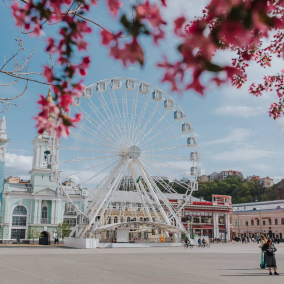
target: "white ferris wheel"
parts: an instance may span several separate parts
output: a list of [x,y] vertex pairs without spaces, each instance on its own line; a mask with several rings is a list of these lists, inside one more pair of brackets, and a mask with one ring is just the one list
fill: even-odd
[[[75,233],[77,237],[91,237],[98,231],[113,226],[122,226],[126,223],[163,227],[166,231],[185,231],[180,219],[180,212],[189,200],[193,191],[198,189],[197,178],[199,174],[199,155],[197,143],[193,128],[186,115],[175,101],[166,93],[151,84],[134,79],[124,78],[114,78],[95,83],[87,87],[80,98],[77,98],[71,111],[83,113],[83,119],[72,132],[69,138],[64,141],[58,142],[60,153],[60,160],[55,162],[53,175],[68,202],[73,203],[78,213],[82,216],[81,221],[72,231],[71,235]],[[88,189],[88,197],[81,203],[72,202],[64,182],[70,180],[74,190]],[[115,210],[117,217],[113,225],[107,219]],[[180,201],[174,206],[169,202],[169,198],[176,199]]]

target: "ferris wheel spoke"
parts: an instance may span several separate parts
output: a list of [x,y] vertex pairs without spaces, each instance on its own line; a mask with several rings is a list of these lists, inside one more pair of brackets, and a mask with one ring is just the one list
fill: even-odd
[[118,149],[114,146],[107,143],[105,143],[99,142],[81,135],[73,133],[72,132],[69,136],[75,139],[80,140],[87,143],[94,145],[96,145],[100,147],[108,149],[108,147],[110,147],[114,149],[115,150],[116,150]]
[[141,137],[147,128],[153,117],[157,111],[162,102],[162,100],[161,100],[159,101],[158,101],[156,105],[153,109],[146,122],[141,130],[137,135],[137,142],[135,143],[139,144],[140,142]]
[[[93,152],[106,153],[106,151],[107,150],[103,149],[87,148],[83,147],[70,146],[60,145],[60,149],[65,150],[78,151],[89,152]],[[117,153],[117,151],[111,150],[110,150],[107,152]]]
[[100,166],[108,163],[112,161],[116,160],[116,162],[120,159],[116,158],[118,157],[111,159],[96,165],[86,168],[82,170],[80,170],[66,176],[66,178],[68,178],[72,176],[78,175],[78,174],[83,172],[86,171],[93,169]]
[[152,132],[166,117],[169,112],[170,114],[170,110],[167,110],[167,111],[152,127],[142,138],[142,140],[140,140],[140,144],[142,141],[143,143],[139,145],[142,146],[146,143],[151,140],[158,135],[169,128],[177,123],[177,121],[176,121],[171,125],[167,127],[163,130],[161,131],[157,134],[153,136],[146,141],[144,141]]
[[182,157],[178,156],[162,155],[157,155],[153,154],[149,155],[143,155],[142,153],[141,157],[150,157],[150,158],[152,157],[168,159],[182,160],[185,161],[191,161],[190,158],[191,157]]
[[[149,162],[152,163],[160,164],[168,168],[170,168],[182,173],[187,173],[185,174],[190,175],[189,171],[182,169],[172,165],[168,164],[164,162],[162,162],[158,160],[150,158],[142,158],[141,156],[141,159],[145,159],[144,160]],[[151,165],[155,166],[154,164]]]
[[[145,113],[147,109],[149,102],[150,98],[151,97],[147,95],[144,100],[144,101],[141,111],[139,115],[139,118],[135,128],[135,133],[137,133],[138,134],[140,130],[142,123],[144,119]],[[137,136],[135,135],[134,143],[138,142],[137,141]]]
[[59,163],[71,163],[81,161],[85,161],[97,159],[103,159],[116,156],[117,155],[106,155],[102,156],[98,156],[90,157],[81,158],[70,160],[59,161]]
[[153,172],[153,168],[154,168],[158,171],[157,172],[161,173],[166,177],[168,177],[176,181],[173,182],[176,183],[182,187],[186,189],[188,188],[188,184],[182,181],[177,181],[176,177],[170,174],[169,172],[165,171],[160,167],[156,167],[156,165],[152,165],[154,164],[152,162],[150,167],[149,164],[150,163],[146,163],[142,161],[140,162],[143,163],[149,170],[149,172]]
[[94,178],[98,176],[108,169],[112,167],[118,163],[119,162],[115,162],[113,163],[102,170],[89,178],[85,181],[80,184],[82,185],[88,182]]
[[127,125],[128,131],[127,136],[128,136],[127,140],[128,138],[128,142],[130,145],[130,121],[128,115],[128,102],[127,93],[126,89],[123,89],[121,88],[122,103],[124,119],[124,124]]
[[[105,121],[106,120],[102,121],[99,116],[96,115],[100,121],[101,123],[101,125],[95,120],[92,116],[85,112],[86,111],[79,106],[76,107],[83,113],[85,119],[96,129],[97,129],[102,137],[107,138],[108,136],[112,137],[113,136],[111,131],[106,126],[104,129],[105,132],[104,133],[101,128],[100,130],[98,126],[99,126],[104,125]],[[87,101],[86,100],[88,106],[89,105]],[[96,114],[94,110],[93,112],[95,114]],[[108,127],[111,129],[111,126]],[[92,109],[91,106],[90,108]]]
[[138,94],[139,92],[137,87],[137,91],[134,94],[132,102],[131,121],[130,119],[130,132],[132,132],[131,142],[132,141],[134,140],[134,133],[135,133],[134,129],[136,118],[137,106],[138,98]]
[[173,139],[178,137],[182,135],[184,133],[178,133],[180,134],[176,134],[167,138],[162,139],[156,142],[149,145],[144,146],[146,147],[142,147],[140,148],[144,150],[142,151],[146,150],[151,147],[158,144],[165,142],[165,141]]
[[[110,118],[111,116],[114,122],[114,128],[118,129],[118,132],[120,132],[121,137],[122,139],[123,135],[121,131],[121,129],[118,124],[117,122],[118,121],[113,118],[113,115],[107,103],[104,98],[104,97],[101,92],[96,92],[96,94],[104,110],[106,115],[109,119],[110,122],[111,120]],[[118,133],[116,134],[118,135]]]
[[[92,111],[98,119],[100,121],[96,121],[91,115],[88,115],[88,122],[90,123],[98,129],[103,135],[105,137],[109,136],[115,138],[115,135],[112,134],[116,133],[117,135],[115,127],[111,124],[110,123],[100,111],[99,109],[93,102],[90,98],[87,98],[85,101],[88,106]],[[99,126],[95,126],[94,123],[98,125]],[[105,127],[102,129],[103,125]]]
[[[113,145],[113,143],[110,139],[110,138],[106,136],[106,137],[101,135],[101,134],[97,132],[92,129],[81,123],[79,123],[77,124],[78,128],[79,128],[83,130],[87,133],[92,135],[95,139],[96,138],[100,140],[100,143],[104,144],[103,145],[107,144],[109,145]],[[115,146],[115,148],[116,148],[118,149],[119,148]],[[108,141],[109,143],[105,142]]]
[[154,166],[157,170],[161,170],[159,171],[161,172],[166,176],[167,176],[175,181],[172,183],[175,183],[186,189],[188,189],[188,184],[184,182],[180,181],[177,181],[176,178],[169,173],[159,168],[157,168]]
[[148,152],[161,151],[168,150],[177,149],[189,147],[188,145],[180,145],[171,147],[160,148],[154,149],[143,151],[143,153],[146,152],[146,153]]
[[[151,172],[153,173],[152,178],[170,193],[177,194],[177,192],[168,184],[162,179],[159,179],[156,175],[155,177],[155,172],[153,171],[153,167],[148,166],[143,162],[141,162],[145,168],[147,168],[150,174]],[[159,170],[158,168],[157,170]]]
[[122,118],[120,109],[117,101],[116,96],[114,92],[114,89],[110,90],[109,91],[109,92],[111,99],[114,111],[116,116],[119,121],[120,119],[120,123],[123,129],[125,141],[127,141],[126,128],[126,126],[123,119]]

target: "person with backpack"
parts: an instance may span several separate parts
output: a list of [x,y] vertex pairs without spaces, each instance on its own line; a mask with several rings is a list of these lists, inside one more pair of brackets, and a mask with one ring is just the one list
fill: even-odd
[[266,256],[267,266],[269,270],[269,275],[273,275],[271,271],[271,269],[272,267],[274,271],[274,275],[279,275],[276,270],[277,268],[276,262],[275,253],[277,250],[274,245],[272,241],[272,239],[268,239],[267,243],[263,245],[262,249],[266,254]]
[[259,246],[261,249],[261,261],[260,265],[261,269],[265,269],[266,265],[266,252],[262,250],[263,246],[267,243],[267,240],[264,235],[261,235],[260,240],[261,238],[260,246]]

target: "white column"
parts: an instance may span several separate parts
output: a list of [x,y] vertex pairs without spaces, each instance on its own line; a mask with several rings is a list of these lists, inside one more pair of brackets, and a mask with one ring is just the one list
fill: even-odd
[[35,199],[34,212],[34,224],[38,223],[37,222],[37,218],[38,204],[38,199]]
[[230,232],[230,214],[226,214],[225,217],[226,215],[225,223],[226,221],[226,225],[225,227],[227,231],[227,239],[228,241],[232,240],[229,238],[231,237]]
[[38,146],[40,147],[39,156],[39,168],[42,168],[43,162],[42,147],[43,146]]
[[59,206],[59,200],[56,200],[55,205],[55,222],[53,223],[58,224],[59,223],[58,216],[59,207],[58,209]]
[[38,168],[39,168],[39,164],[40,154],[40,149],[38,145],[36,148],[36,150],[35,163],[35,167]]
[[51,224],[54,224],[54,218],[55,204],[55,200],[52,200],[51,205]]
[[[5,210],[4,223],[9,223],[13,220],[10,220],[13,218],[10,218],[12,214],[12,212],[10,212],[10,197],[6,197],[5,200]],[[3,233],[4,235],[4,231],[3,229]],[[3,237],[4,239],[4,236]]]
[[41,219],[42,207],[42,200],[39,200],[38,209],[38,222],[36,222],[40,224],[41,223]]
[[57,216],[58,223],[62,223],[63,219],[61,213],[61,202],[59,199],[58,203],[58,207]]
[[214,234],[214,238],[219,238],[219,222],[218,213],[213,213],[213,218]]

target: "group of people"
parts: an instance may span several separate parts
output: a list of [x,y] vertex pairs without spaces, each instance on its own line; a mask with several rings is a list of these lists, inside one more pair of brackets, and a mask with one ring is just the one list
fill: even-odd
[[206,241],[204,237],[203,238],[201,241],[201,237],[199,237],[198,242],[199,246],[201,246],[201,243],[205,248],[206,242]]
[[261,262],[260,266],[263,270],[264,269],[267,267],[268,267],[269,273],[269,275],[273,275],[271,269],[272,267],[274,271],[274,275],[279,275],[276,270],[277,268],[276,262],[275,253],[277,250],[274,245],[271,238],[267,239],[266,238],[264,235],[260,235],[261,243],[259,247],[261,248]]

